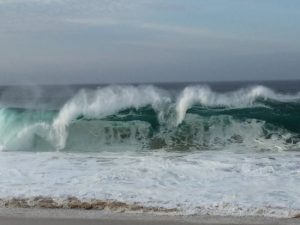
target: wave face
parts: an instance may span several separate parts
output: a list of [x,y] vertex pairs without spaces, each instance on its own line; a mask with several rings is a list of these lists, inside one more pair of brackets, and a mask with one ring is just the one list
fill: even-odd
[[148,150],[152,149],[183,150],[214,150],[231,148],[259,150],[282,151],[292,150],[296,151],[300,149],[300,93],[289,94],[276,92],[264,86],[254,86],[226,92],[216,92],[207,86],[190,86],[180,89],[166,89],[153,86],[128,86],[108,86],[95,89],[82,89],[65,102],[59,109],[42,108],[11,107],[3,105],[0,110],[0,143],[2,150],[63,151],[98,151],[110,149],[141,149]]

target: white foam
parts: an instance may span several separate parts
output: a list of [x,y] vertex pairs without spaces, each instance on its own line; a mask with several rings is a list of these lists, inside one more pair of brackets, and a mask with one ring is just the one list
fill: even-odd
[[212,91],[209,87],[205,86],[191,86],[185,88],[182,93],[178,97],[176,105],[177,121],[177,125],[180,124],[184,120],[187,110],[196,104],[200,104],[204,106],[211,107],[223,106],[228,107],[235,107],[239,108],[248,107],[252,107],[257,99],[258,98],[269,99],[279,101],[294,101],[300,99],[300,93],[293,95],[287,95],[276,93],[272,90],[266,87],[262,86],[255,86],[251,88],[246,88],[231,92],[223,93],[217,93]]
[[[192,86],[186,88],[176,96],[174,101],[170,93],[152,86],[127,86],[108,86],[92,90],[82,90],[72,98],[63,106],[54,120],[36,120],[32,119],[29,112],[24,114],[16,113],[12,110],[0,109],[0,145],[5,149],[29,149],[34,148],[36,137],[43,139],[42,142],[53,149],[60,150],[65,149],[69,136],[71,127],[73,123],[78,117],[83,116],[88,119],[100,119],[107,116],[115,114],[122,110],[133,108],[138,109],[145,106],[151,106],[157,114],[160,125],[160,131],[167,131],[158,135],[164,135],[163,139],[170,143],[172,129],[177,132],[177,128],[173,125],[180,125],[186,118],[187,110],[196,104],[209,107],[223,106],[226,107],[248,107],[257,106],[256,102],[257,98],[270,99],[278,101],[298,101],[300,98],[300,93],[292,95],[276,93],[270,89],[262,86],[258,86],[225,93],[221,93],[213,92],[209,87],[203,86]],[[267,149],[277,149],[279,152],[290,148],[291,146],[286,144],[286,140],[285,136],[292,136],[288,131],[282,130],[277,139],[274,135],[270,141],[259,138],[263,130],[263,123],[258,124],[256,120],[248,120],[246,124],[242,124],[246,121],[234,121],[231,117],[228,124],[221,122],[224,118],[220,115],[220,124],[208,124],[210,128],[210,132],[209,136],[225,140],[230,139],[230,135],[235,135],[239,129],[247,146],[252,143],[253,147],[262,146]],[[199,127],[192,127],[195,131],[199,128],[204,129],[205,120],[211,121],[216,119],[212,117],[205,119],[199,116],[195,116],[193,121],[188,122]],[[202,139],[198,134],[191,137],[196,141]],[[252,141],[247,141],[246,135],[251,135]],[[88,144],[90,139],[81,141]],[[86,129],[89,133],[92,130]],[[299,144],[293,147],[298,148]],[[206,131],[202,131],[206,135]]]
[[55,152],[51,153],[22,153],[0,152],[0,198],[29,198],[41,196],[63,199],[73,196],[82,199],[91,199],[114,200],[129,203],[138,203],[145,206],[176,208],[184,214],[246,215],[252,215],[286,217],[292,216],[296,212],[300,213],[300,186],[299,153],[294,152],[284,153],[247,153],[241,154],[241,150],[233,151],[218,151],[174,153],[161,151],[157,152],[148,152],[138,153],[124,150],[120,152],[105,152],[94,154],[71,154]]
[[[230,148],[235,146],[244,147],[249,151],[253,151],[264,150],[273,151],[300,150],[300,143],[287,143],[286,140],[292,137],[293,134],[283,129],[270,130],[265,127],[265,122],[254,119],[249,119],[241,121],[230,116],[223,115],[219,116],[212,116],[208,118],[193,114],[188,114],[185,119],[185,123],[188,128],[182,130],[179,128],[166,132],[162,132],[158,135],[162,137],[169,147],[176,149],[178,146],[182,149],[191,147],[193,149],[219,149]],[[268,138],[266,138],[266,132],[268,132]]]
[[129,108],[138,108],[150,105],[159,113],[159,109],[166,103],[170,102],[171,100],[166,93],[152,86],[107,86],[109,87],[100,88],[95,91],[82,90],[66,104],[64,106],[60,111],[58,117],[54,120],[53,125],[58,142],[58,149],[64,149],[67,136],[66,127],[75,119],[80,116],[93,119],[99,119]]

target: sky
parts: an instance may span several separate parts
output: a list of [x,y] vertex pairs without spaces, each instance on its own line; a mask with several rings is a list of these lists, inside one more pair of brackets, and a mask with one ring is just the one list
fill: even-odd
[[300,79],[300,0],[146,0],[0,0],[0,84],[53,84],[98,83],[127,83],[201,81]]

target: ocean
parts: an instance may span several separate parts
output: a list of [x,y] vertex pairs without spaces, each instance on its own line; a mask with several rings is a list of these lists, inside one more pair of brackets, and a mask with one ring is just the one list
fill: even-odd
[[99,208],[100,202],[104,208],[112,208],[116,210],[137,210],[186,215],[219,215],[292,217],[300,212],[300,81],[255,81],[249,82],[177,83],[106,85],[10,86],[0,86],[0,206],[5,207],[29,206],[56,207]]

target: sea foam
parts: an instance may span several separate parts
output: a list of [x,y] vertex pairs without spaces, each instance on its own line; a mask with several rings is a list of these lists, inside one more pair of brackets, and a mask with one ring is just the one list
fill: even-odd
[[[300,94],[287,94],[277,93],[265,86],[255,86],[224,93],[214,92],[207,86],[190,86],[176,92],[172,92],[152,86],[124,86],[116,85],[98,88],[94,90],[83,89],[65,103],[61,109],[56,111],[4,108],[0,110],[1,137],[0,142],[3,150],[33,149],[60,150],[76,148],[84,148],[92,150],[107,148],[109,142],[111,145],[130,144],[138,148],[205,149],[216,149],[239,143],[249,147],[252,141],[247,141],[250,134],[255,144],[253,149],[269,149],[286,150],[299,148],[299,140],[298,133],[300,129],[296,126],[300,120],[298,112],[300,108]],[[269,140],[273,142],[273,146],[268,144]],[[79,140],[82,145],[75,144]]]

